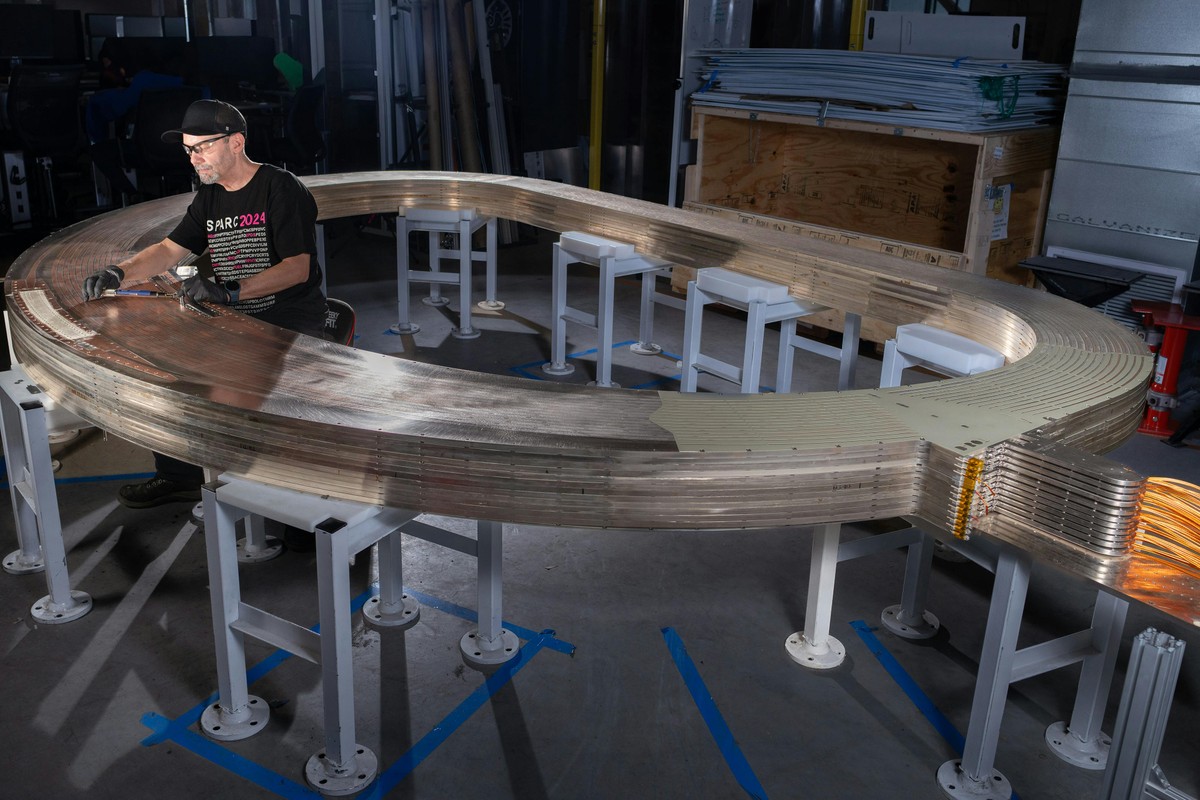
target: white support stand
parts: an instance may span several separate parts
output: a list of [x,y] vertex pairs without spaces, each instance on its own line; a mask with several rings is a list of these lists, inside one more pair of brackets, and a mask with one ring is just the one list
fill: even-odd
[[[389,594],[375,606],[396,615],[398,576],[385,572],[398,565],[400,528],[414,517],[414,512],[349,503],[222,476],[202,489],[207,532],[206,538],[220,699],[204,711],[199,724],[207,735],[222,742],[248,738],[264,728],[270,715],[266,702],[248,694],[244,637],[248,635],[322,666],[325,746],[306,761],[305,775],[311,787],[326,795],[346,795],[358,792],[374,779],[379,765],[375,753],[355,741],[349,570],[352,556],[375,543],[388,540],[386,557],[381,559],[381,584]],[[315,533],[320,625],[320,634],[241,601],[236,540],[236,520],[251,515],[266,517]]]
[[784,644],[790,657],[800,665],[813,669],[830,669],[841,664],[845,656],[845,646],[829,633],[840,531],[840,524],[834,523],[818,527],[814,534],[805,620],[806,630],[791,634]]
[[519,638],[502,625],[502,567],[503,527],[501,523],[486,521],[476,521],[477,535],[474,539],[424,522],[418,519],[406,523],[402,529],[404,533],[477,559],[478,627],[464,634],[460,640],[460,648],[464,661],[474,668],[487,669],[497,666],[516,656],[519,648]]
[[[1004,357],[1000,352],[965,337],[923,324],[898,325],[896,338],[887,340],[879,388],[893,388],[901,385],[904,370],[915,365],[948,377],[972,375],[998,368],[1004,364]],[[901,603],[884,608],[880,621],[890,631],[901,638],[924,639],[934,636],[941,627],[937,617],[926,609],[927,588],[936,542],[930,535],[917,531],[912,540],[904,545],[908,548]]]
[[36,601],[31,608],[31,617],[44,624],[58,624],[73,621],[87,614],[92,608],[92,599],[85,591],[71,590],[48,438],[52,432],[87,427],[88,423],[54,406],[53,401],[28,379],[21,367],[15,363],[11,369],[0,374],[0,416],[2,420],[3,442],[19,549],[3,558],[4,571],[14,574],[28,574],[44,570],[49,594]]
[[[1082,667],[1071,720],[1052,725],[1046,736],[1053,750],[1068,762],[1091,769],[1104,769],[1110,740],[1099,730],[1115,665],[1128,604],[1115,596],[1099,590],[1090,628],[1018,650],[1016,646],[1032,564],[1028,553],[976,539],[969,542],[953,541],[951,547],[996,574],[963,758],[943,763],[936,777],[946,797],[1009,800],[1013,787],[993,765],[1009,684],[1080,662]],[[814,669],[829,669],[841,663],[846,650],[829,633],[837,563],[883,550],[926,545],[930,536],[912,527],[838,545],[840,524],[820,526],[814,535],[804,631],[789,636],[786,645],[789,656],[800,665]]]
[[[639,316],[639,340],[629,348],[632,352],[643,355],[655,355],[661,352],[661,347],[653,342],[654,302],[670,302],[674,299],[656,293],[655,284],[658,275],[670,275],[671,263],[637,254],[633,245],[581,232],[564,232],[554,246],[551,360],[541,368],[550,375],[565,375],[573,373],[575,366],[566,362],[566,322],[572,322],[598,331],[596,387],[620,388],[611,379],[615,282],[617,278],[633,275],[641,275],[641,290]],[[567,304],[567,267],[572,264],[586,264],[600,268],[597,314],[588,313]]]
[[1113,737],[1111,754],[1098,800],[1196,800],[1169,782],[1158,762],[1186,646],[1185,642],[1149,627],[1134,639]]
[[[1008,800],[1013,790],[1010,782],[993,766],[1008,689],[1012,683],[1082,661],[1082,670],[1070,722],[1050,725],[1048,740],[1062,730],[1064,740],[1052,745],[1052,750],[1073,765],[1102,770],[1106,765],[1109,739],[1099,731],[1127,611],[1128,602],[1099,590],[1090,628],[1018,650],[1016,646],[1032,565],[1029,554],[1002,544],[994,556],[995,579],[973,703],[962,758],[945,762],[937,771],[937,781],[948,798],[982,798],[986,800]],[[979,564],[986,556],[976,542],[954,544]]]
[[[497,238],[495,217],[484,217],[473,208],[447,209],[400,207],[396,225],[397,251],[398,322],[390,328],[392,332],[402,334],[417,333],[421,328],[411,322],[409,314],[410,286],[412,282],[429,283],[429,295],[422,301],[431,306],[445,306],[449,301],[441,295],[441,285],[446,284],[459,286],[459,325],[450,332],[455,338],[470,339],[478,337],[481,332],[472,326],[472,265],[476,260],[486,264],[487,295],[479,306],[493,310],[503,309],[504,304],[495,299]],[[419,271],[411,269],[409,246],[409,234],[414,231],[427,232],[429,247],[429,270]],[[484,251],[473,250],[472,238],[480,228],[486,228],[486,242]],[[457,236],[456,249],[442,249],[440,240],[443,233]],[[441,261],[456,258],[459,264],[458,272],[441,272]]]
[[[766,325],[775,322],[782,322],[776,392],[790,391],[794,348],[808,350],[821,355],[833,355],[841,361],[843,380],[852,380],[857,352],[858,315],[847,314],[847,339],[854,338],[853,347],[832,348],[795,335],[795,320],[827,309],[825,305],[793,298],[786,286],[721,268],[698,269],[696,279],[689,282],[685,315],[685,330],[680,391],[695,392],[698,373],[702,371],[738,384],[742,393],[758,393]],[[747,312],[746,333],[741,367],[703,354],[700,350],[704,306],[717,302]]]
[[793,365],[792,350],[802,350],[839,361],[838,391],[854,389],[861,328],[861,315],[845,312],[842,344],[838,347],[797,335],[797,320],[783,321],[781,325],[780,350],[775,389],[776,393],[785,394],[791,392]]
[[949,377],[973,375],[1001,367],[1005,361],[1003,353],[966,337],[927,325],[914,323],[898,326],[895,338],[886,341],[880,384],[881,388],[902,386],[902,373],[907,368],[919,366]]

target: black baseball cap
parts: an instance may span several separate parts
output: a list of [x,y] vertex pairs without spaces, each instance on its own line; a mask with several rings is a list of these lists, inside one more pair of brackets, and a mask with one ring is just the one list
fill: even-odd
[[161,136],[162,141],[170,143],[180,143],[184,134],[197,136],[246,133],[247,127],[245,119],[239,110],[230,104],[217,100],[204,99],[193,102],[186,111],[180,129],[165,131]]

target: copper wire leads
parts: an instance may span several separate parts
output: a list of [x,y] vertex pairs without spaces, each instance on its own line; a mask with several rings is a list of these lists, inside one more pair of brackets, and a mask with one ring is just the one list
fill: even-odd
[[1152,477],[1147,480],[1140,504],[1135,550],[1151,558],[1175,566],[1200,580],[1200,486],[1175,479]]

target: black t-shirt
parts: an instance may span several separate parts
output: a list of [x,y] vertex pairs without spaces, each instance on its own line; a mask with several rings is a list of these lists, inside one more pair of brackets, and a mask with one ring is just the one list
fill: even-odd
[[236,191],[228,191],[217,183],[201,186],[183,218],[167,238],[198,255],[207,250],[218,282],[229,280],[242,281],[292,256],[308,254],[310,267],[307,280],[270,296],[237,301],[231,308],[285,328],[318,336],[322,333],[327,305],[320,289],[321,271],[316,256],[315,227],[317,212],[316,203],[308,189],[291,173],[270,165],[262,164],[247,185]]

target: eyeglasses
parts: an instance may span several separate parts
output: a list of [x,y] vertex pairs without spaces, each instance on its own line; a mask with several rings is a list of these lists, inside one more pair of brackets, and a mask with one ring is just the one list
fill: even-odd
[[190,157],[194,155],[207,153],[219,141],[234,134],[228,133],[198,143],[194,145],[182,145],[184,151]]

